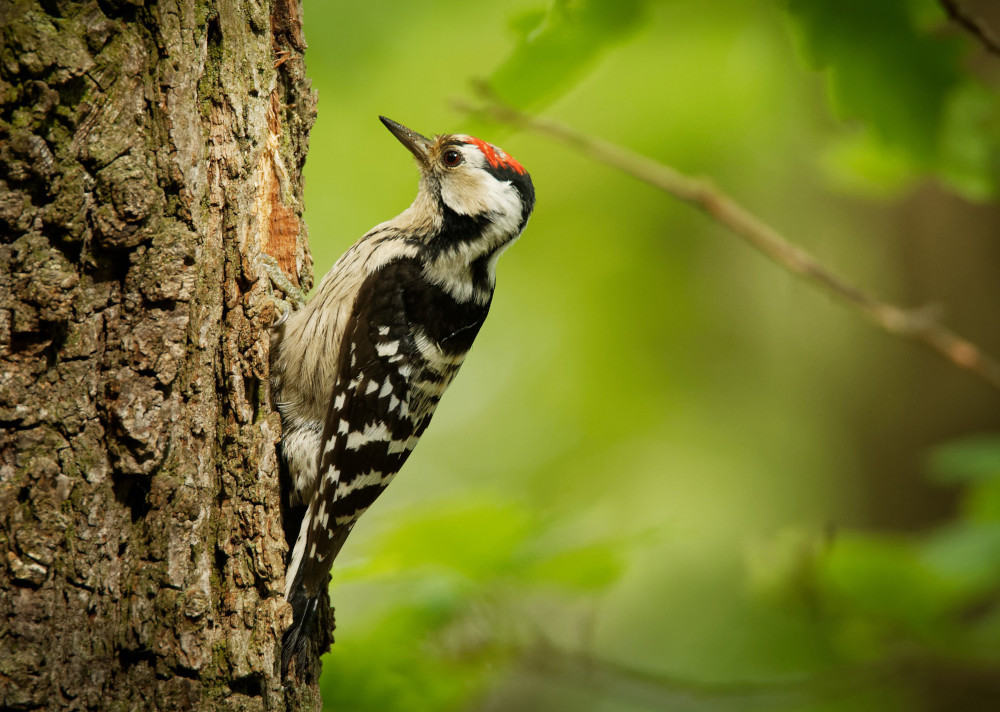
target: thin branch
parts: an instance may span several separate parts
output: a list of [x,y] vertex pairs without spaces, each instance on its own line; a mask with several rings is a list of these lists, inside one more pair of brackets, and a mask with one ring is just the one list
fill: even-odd
[[575,689],[583,689],[653,709],[665,709],[674,712],[760,712],[834,701],[844,702],[870,694],[892,682],[894,671],[890,665],[878,664],[863,668],[847,668],[809,675],[769,681],[721,682],[698,682],[650,671],[642,671],[584,654],[567,651],[549,645],[543,645],[525,651],[521,661],[521,672],[561,681]]
[[931,308],[905,309],[879,300],[840,278],[808,253],[787,241],[780,233],[706,180],[690,177],[668,166],[608,142],[587,136],[555,121],[527,116],[486,96],[487,105],[479,107],[460,106],[465,110],[546,136],[567,145],[581,153],[633,176],[688,203],[704,212],[739,236],[774,262],[857,309],[886,332],[927,346],[961,369],[972,372],[1000,391],[1000,363],[983,352],[978,346],[959,336],[941,324]]
[[971,34],[991,53],[1000,56],[1000,42],[990,28],[982,19],[971,14],[956,0],[938,0],[951,20]]

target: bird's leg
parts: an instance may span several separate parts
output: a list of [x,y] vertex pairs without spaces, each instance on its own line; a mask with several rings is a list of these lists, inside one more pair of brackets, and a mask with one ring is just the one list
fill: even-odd
[[[260,252],[260,261],[271,282],[275,305],[279,313],[300,309],[304,305],[306,300],[304,292],[291,281],[274,257],[266,253]],[[279,291],[285,298],[277,296]]]

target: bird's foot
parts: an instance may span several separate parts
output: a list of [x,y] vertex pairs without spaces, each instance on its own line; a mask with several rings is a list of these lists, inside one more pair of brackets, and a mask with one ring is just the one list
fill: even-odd
[[260,256],[260,262],[272,285],[272,294],[277,312],[282,314],[299,309],[304,305],[306,300],[304,292],[296,285],[290,279],[273,256],[262,252]]

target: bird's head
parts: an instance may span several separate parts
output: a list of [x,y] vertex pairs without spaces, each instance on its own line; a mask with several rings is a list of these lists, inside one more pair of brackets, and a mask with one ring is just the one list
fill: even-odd
[[488,257],[491,270],[499,253],[520,235],[534,206],[535,196],[531,178],[519,162],[499,148],[478,138],[461,134],[449,134],[428,138],[385,117],[380,120],[415,157],[421,171],[419,193],[409,211],[412,223],[426,225],[426,247],[453,258],[458,257],[467,264]]

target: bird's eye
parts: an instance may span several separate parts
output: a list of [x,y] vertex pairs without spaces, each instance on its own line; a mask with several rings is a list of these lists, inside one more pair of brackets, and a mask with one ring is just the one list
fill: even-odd
[[443,164],[448,167],[454,167],[459,165],[463,161],[462,154],[456,150],[448,150],[443,154],[442,159]]

